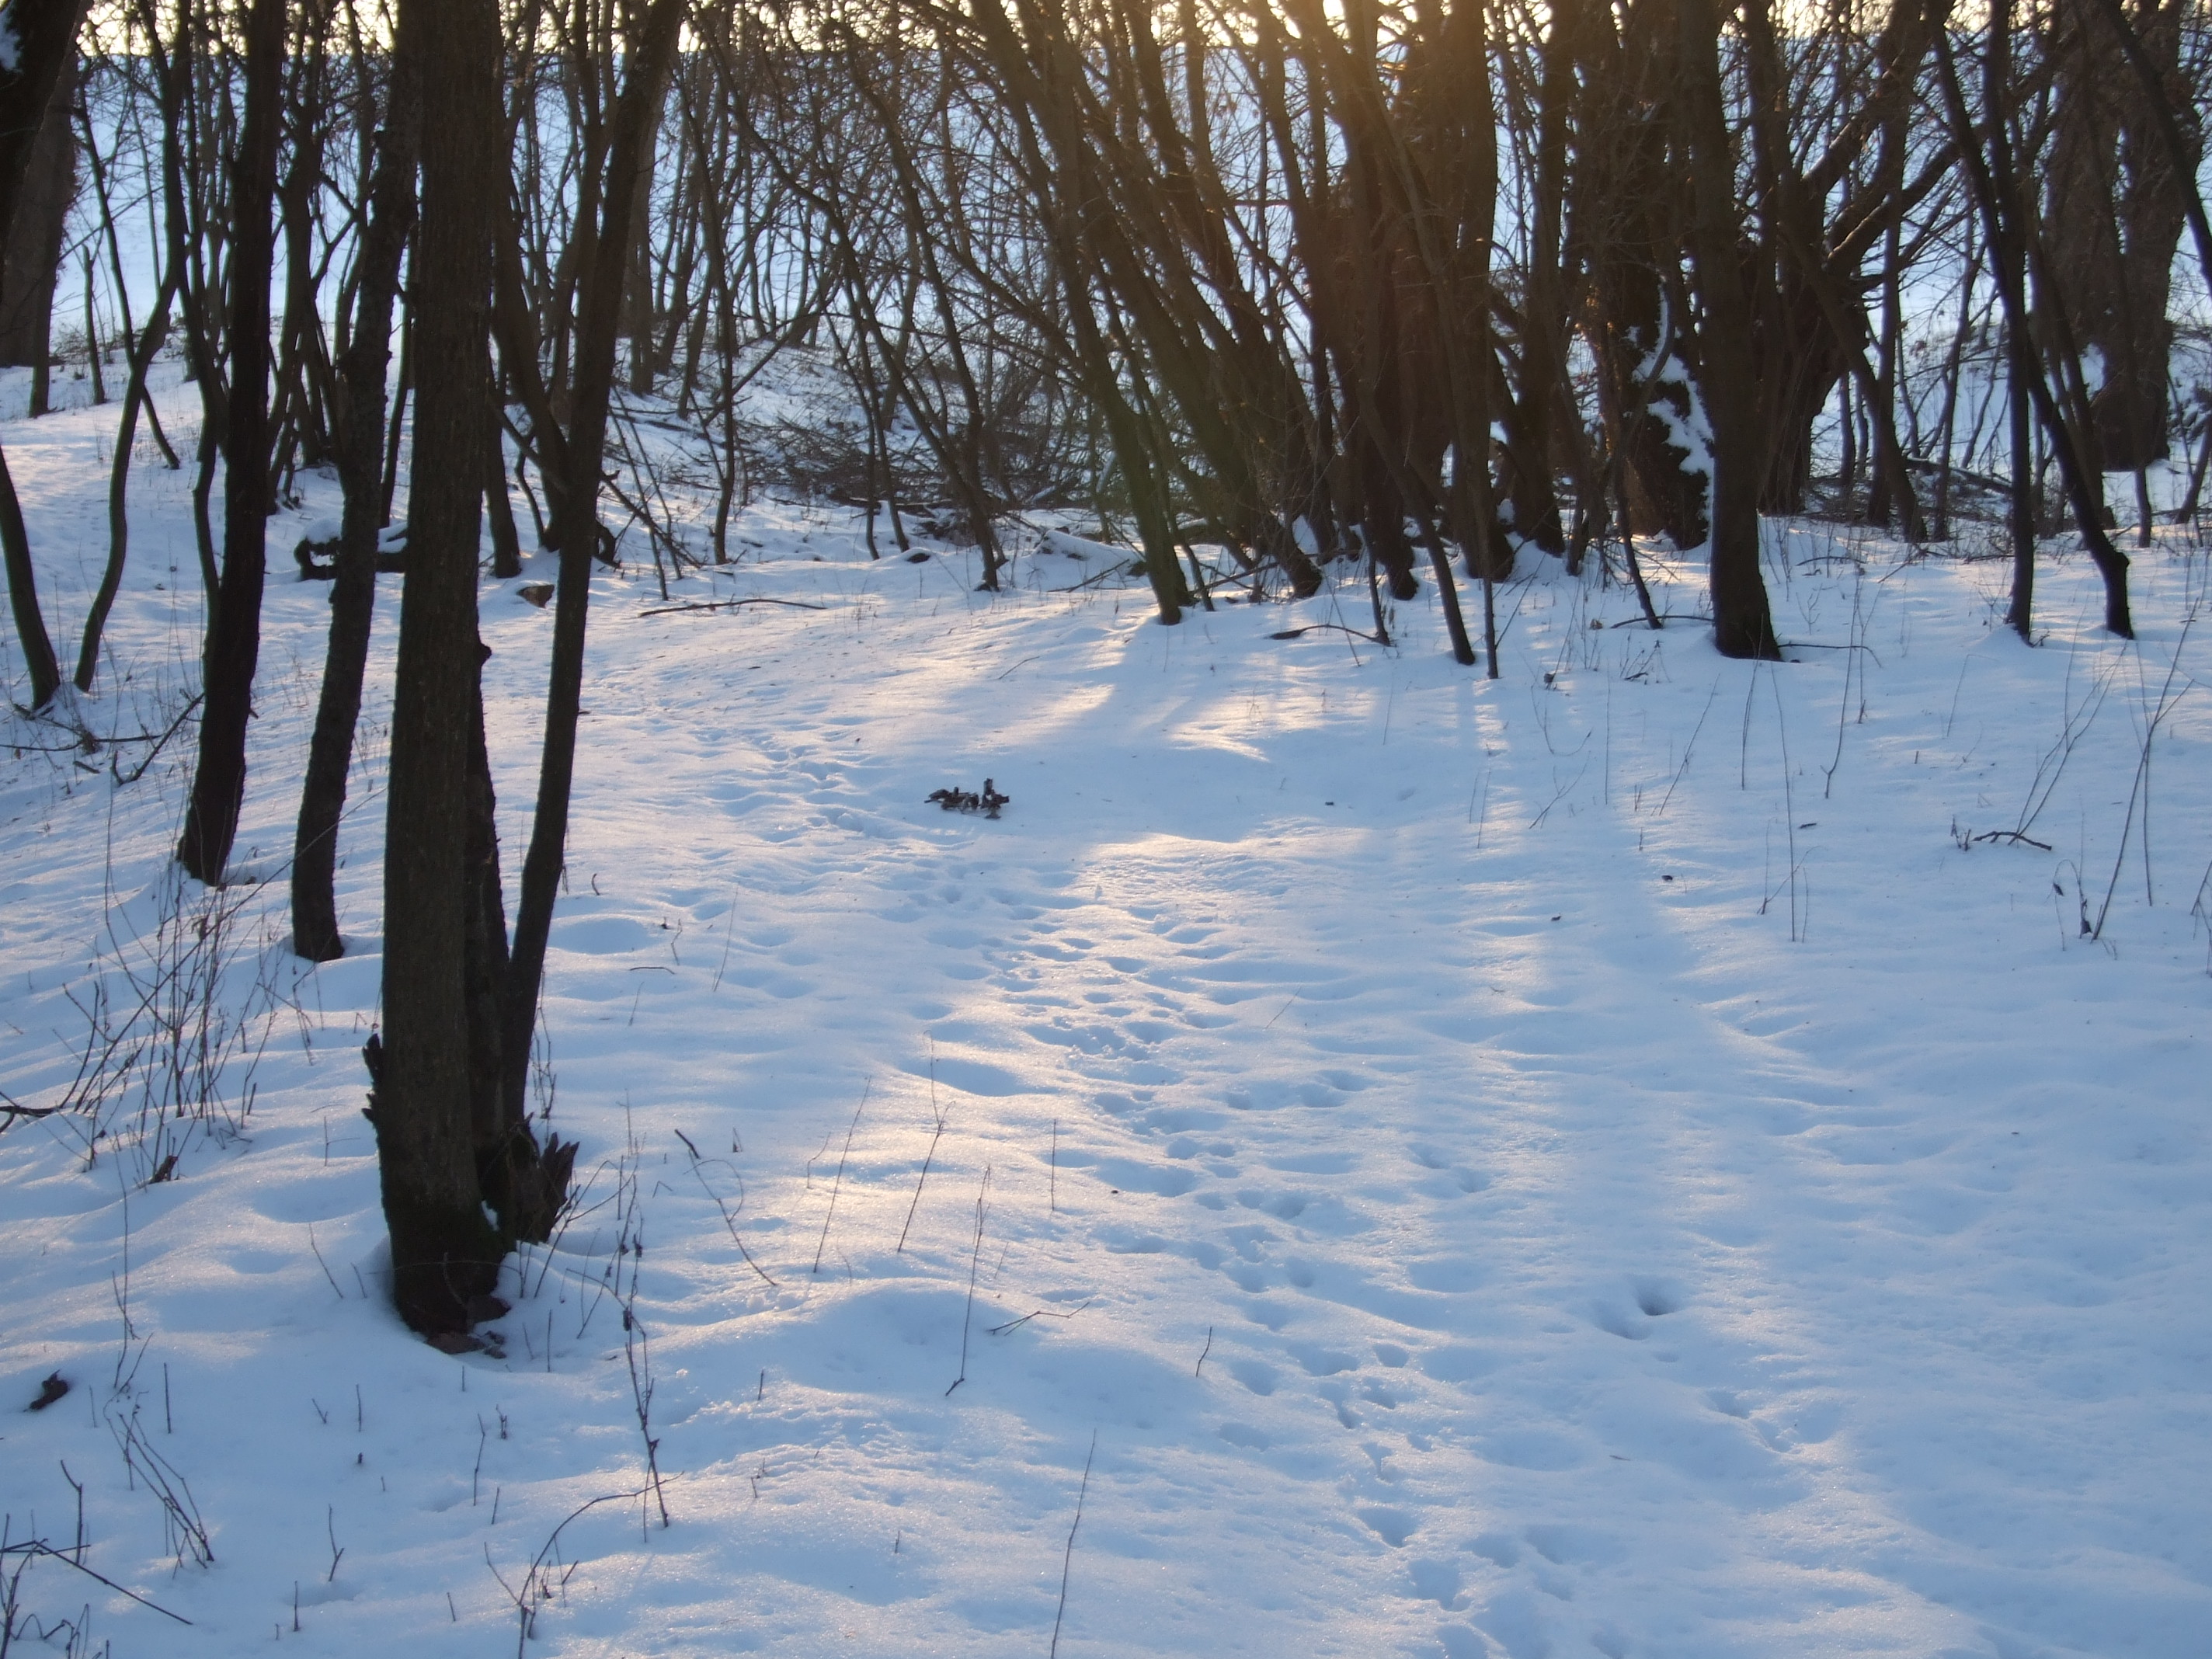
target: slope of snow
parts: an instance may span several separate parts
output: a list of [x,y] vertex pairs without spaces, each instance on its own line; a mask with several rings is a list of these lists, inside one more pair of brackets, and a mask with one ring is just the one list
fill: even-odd
[[[313,1652],[482,1655],[518,1640],[544,1654],[1350,1655],[2185,1655],[2212,1628],[2204,878],[2212,848],[2202,549],[2177,542],[2137,557],[2138,646],[2104,638],[2085,560],[2045,562],[2039,649],[2002,632],[2003,563],[1926,560],[1816,524],[1769,526],[1783,667],[1722,662],[1693,619],[1701,574],[1649,554],[1668,629],[1644,629],[1632,596],[1535,562],[1500,593],[1503,678],[1455,668],[1428,599],[1396,609],[1392,649],[1362,642],[1368,596],[1354,572],[1298,605],[1227,605],[1165,630],[1097,557],[1024,554],[1008,595],[975,594],[969,555],[869,563],[851,513],[769,501],[739,520],[747,560],[672,597],[786,602],[666,612],[647,567],[597,577],[579,798],[548,982],[545,1087],[588,1184],[557,1243],[516,1260],[501,1353],[447,1358],[409,1336],[377,1295],[382,1226],[356,1048],[376,1017],[382,733],[398,592],[386,582],[340,880],[348,957],[307,970],[284,951],[283,866],[326,623],[323,588],[286,580],[289,540],[337,509],[328,483],[277,522],[240,883],[219,902],[168,873],[190,729],[129,785],[47,724],[9,725],[0,1087],[36,1104],[68,1086],[98,987],[114,1026],[148,986],[160,1019],[102,1121],[46,1119],[0,1137],[0,1498],[11,1538],[73,1546],[82,1483],[83,1563],[157,1612],[42,1556],[15,1589],[54,1650],[232,1656],[264,1639]],[[185,475],[139,472],[131,566],[91,728],[160,734],[191,690],[199,614]],[[103,551],[106,410],[6,427],[55,621],[75,626]],[[525,842],[550,617],[487,583],[489,714],[508,866]],[[213,908],[232,963],[212,1003],[179,996]],[[992,777],[1013,802],[997,821],[939,811],[926,795]],[[213,1551],[198,1565],[156,1495],[167,1480]],[[156,1122],[165,1058],[183,1091],[209,1117]],[[56,1371],[70,1391],[41,1413],[22,1410]]]

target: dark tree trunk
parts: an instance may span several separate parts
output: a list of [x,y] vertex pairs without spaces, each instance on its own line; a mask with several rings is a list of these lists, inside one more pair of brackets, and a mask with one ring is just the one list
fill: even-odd
[[[0,363],[45,369],[49,361],[52,308],[68,215],[76,191],[76,149],[70,110],[77,80],[74,50],[65,55],[29,150],[13,217],[6,229],[4,261],[0,261]],[[29,411],[34,416],[46,412],[45,398],[39,397]]]
[[[2104,469],[2126,471],[2165,458],[2168,449],[2168,359],[2173,333],[2167,316],[2172,264],[2186,222],[2190,177],[2177,167],[2152,105],[2130,74],[2123,40],[2098,14],[2094,0],[2061,0],[2051,41],[2059,64],[2054,138],[2045,181],[2045,219],[2069,326],[2078,345],[2101,356],[2104,377],[2090,404],[2096,444]],[[2170,3],[2141,6],[2134,32],[2136,49],[2167,85],[2178,85],[2184,9]]]
[[[76,39],[89,0],[11,0],[4,15],[17,46],[14,68],[0,71],[0,241],[13,242],[11,229],[57,85],[75,64]],[[60,687],[59,666],[37,601],[29,544],[4,459],[0,458],[0,554],[4,554],[12,612],[29,674],[32,707],[44,708]]]
[[327,122],[321,107],[326,89],[324,21],[317,19],[297,53],[287,114],[294,147],[278,191],[279,218],[284,238],[284,295],[271,416],[272,501],[280,500],[277,480],[289,481],[299,465],[321,465],[333,448],[327,424],[330,368],[317,310],[318,279],[314,263],[316,228],[312,209],[324,179]]
[[488,374],[485,403],[486,437],[484,459],[485,501],[493,548],[493,576],[503,580],[520,575],[522,569],[519,533],[509,494],[502,435],[502,411],[496,380]]
[[4,454],[0,454],[0,553],[3,553],[14,620],[30,679],[28,707],[34,711],[46,708],[62,684],[58,663],[38,603],[29,539]]
[[1563,213],[1568,168],[1569,128],[1577,93],[1573,63],[1583,17],[1582,0],[1556,0],[1541,53],[1542,70],[1528,275],[1522,325],[1521,384],[1509,418],[1516,440],[1510,451],[1502,493],[1510,505],[1513,527],[1550,553],[1565,552],[1553,454],[1561,421],[1577,418],[1565,392],[1567,321],[1561,266]]
[[480,817],[472,784],[479,743],[476,593],[483,471],[483,385],[491,270],[490,209],[497,167],[499,29],[495,0],[404,0],[402,26],[421,49],[423,129],[438,136],[423,151],[421,232],[413,309],[421,368],[415,418],[415,453],[435,461],[414,469],[391,744],[385,896],[383,1057],[374,1108],[397,1307],[410,1326],[429,1335],[464,1330],[474,1321],[469,1301],[492,1290],[505,1245],[483,1214],[471,1081],[477,1055],[469,1025],[471,933],[479,892],[473,829]]
[[152,313],[141,337],[130,343],[131,362],[114,453],[111,464],[108,504],[110,553],[83,625],[74,682],[80,691],[89,691],[94,681],[106,623],[119,588],[128,548],[127,484],[138,416],[149,408],[145,385],[154,358],[167,337],[179,274],[173,268],[164,273]]
[[225,448],[225,525],[222,576],[204,653],[204,693],[198,762],[178,857],[189,873],[211,886],[221,885],[242,810],[251,697],[258,652],[258,625],[265,570],[269,375],[270,335],[269,295],[274,248],[271,207],[276,184],[281,87],[286,40],[285,0],[252,0],[246,27],[245,108],[232,188],[234,228],[230,301],[231,374]]
[[[199,193],[186,182],[196,174],[200,152],[193,101],[195,36],[200,24],[191,0],[178,0],[161,86],[161,181],[166,256],[169,267],[179,274],[177,303],[184,335],[188,374],[200,400],[202,418],[191,501],[195,544],[210,623],[219,605],[220,576],[209,507],[217,460],[227,429],[227,398],[217,337],[221,302],[210,284],[208,246],[212,229],[199,216]],[[142,6],[149,40],[159,40],[150,9]]]
[[1571,244],[1589,269],[1593,325],[1587,332],[1613,411],[1608,445],[1621,459],[1619,478],[1628,510],[1624,531],[1667,533],[1680,549],[1696,546],[1709,538],[1709,483],[1675,436],[1689,428],[1688,351],[1690,319],[1680,276],[1682,181],[1668,153],[1678,88],[1678,46],[1673,6],[1665,0],[1640,0],[1627,10],[1618,37],[1600,13],[1585,41],[1587,88],[1580,104],[1586,116],[1571,175]]
[[1713,441],[1709,566],[1716,647],[1729,657],[1779,659],[1760,564],[1759,499],[1764,457],[1757,380],[1750,352],[1751,312],[1741,277],[1733,175],[1719,75],[1719,18],[1712,0],[1680,0],[1682,112],[1692,185],[1692,249],[1702,308],[1700,385]]
[[[1978,211],[1984,222],[2008,331],[2025,337],[2029,327],[2029,307],[2020,273],[2028,264],[2026,215],[2013,181],[2002,119],[1991,123],[1988,150],[1968,112],[1948,36],[1938,31],[1934,40],[1944,100]],[[2035,351],[2015,352],[2012,361],[2024,374],[2029,396],[2060,471],[2084,546],[2097,567],[2105,589],[2106,629],[2124,638],[2135,637],[2127,586],[2128,559],[2113,546],[2106,528],[2100,476],[2083,460]],[[2002,27],[2002,16],[1992,16],[1991,28]]]
[[360,249],[354,325],[338,368],[336,450],[344,503],[332,593],[329,643],[296,828],[291,891],[295,952],[310,960],[330,961],[343,952],[333,899],[336,856],[372,627],[379,532],[384,520],[383,462],[390,340],[404,251],[416,217],[415,177],[421,123],[419,46],[409,33],[398,39],[383,127],[378,136],[368,220]]
[[46,116],[53,102],[56,87],[64,74],[73,74],[77,35],[90,0],[11,0],[5,15],[16,48],[13,67],[0,69],[0,239],[8,237],[26,189],[32,154],[42,136]]
[[627,240],[629,256],[626,283],[623,330],[629,344],[628,388],[634,397],[651,394],[658,366],[655,358],[652,205],[658,134],[649,135],[638,157]]
[[[545,471],[550,489],[557,470],[562,485],[554,511],[560,556],[553,650],[538,796],[520,885],[502,1027],[502,1109],[506,1122],[525,1121],[528,1057],[551,921],[563,861],[574,765],[592,566],[597,545],[597,504],[628,249],[623,235],[601,234],[580,287],[580,319],[566,434],[540,429],[539,441],[559,455]],[[654,0],[623,56],[626,77],[613,122],[603,229],[619,233],[631,214],[641,147],[653,141],[684,7],[683,0]]]

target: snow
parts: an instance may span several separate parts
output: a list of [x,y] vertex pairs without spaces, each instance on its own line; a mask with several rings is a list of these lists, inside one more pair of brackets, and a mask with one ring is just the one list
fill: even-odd
[[[216,898],[171,873],[186,741],[127,786],[51,725],[9,719],[0,1087],[40,1104],[69,1085],[99,987],[119,1024],[132,985],[177,984],[215,908],[232,963],[213,1001],[207,1119],[157,1126],[158,1069],[118,1083],[89,1163],[84,1117],[20,1123],[0,1139],[0,1492],[9,1537],[72,1548],[82,1483],[85,1565],[164,1613],[41,1557],[17,1588],[56,1650],[230,1656],[267,1638],[325,1654],[496,1652],[542,1588],[532,1653],[1068,1654],[2181,1656],[2212,1629],[2205,1057],[2212,720],[2202,692],[2206,550],[2183,536],[2136,557],[2136,645],[2104,637],[2087,559],[2045,559],[2034,649],[2002,631],[2003,562],[1929,557],[1811,520],[1767,526],[1782,666],[1723,662],[1694,623],[1644,629],[1633,598],[1530,556],[1500,595],[1502,678],[1454,666],[1429,598],[1395,608],[1389,650],[1312,623],[1367,627],[1366,584],[1348,564],[1311,600],[1203,611],[1163,629],[1134,579],[1091,580],[1132,550],[1030,536],[1005,596],[976,594],[972,553],[870,563],[854,512],[764,500],[732,526],[746,560],[674,594],[794,603],[664,614],[648,566],[598,574],[570,867],[550,957],[545,1025],[554,1124],[582,1141],[583,1202],[556,1243],[514,1261],[502,1355],[444,1356],[407,1334],[376,1293],[383,1237],[357,1047],[376,1018],[382,754],[398,590],[386,582],[339,879],[349,955],[310,970],[284,951],[283,867],[327,618],[325,587],[286,580],[290,540],[337,511],[335,485],[308,478],[306,506],[276,522],[240,884]],[[141,452],[131,563],[88,721],[97,732],[162,733],[192,689],[200,610],[187,490]],[[4,427],[64,657],[102,555],[108,409]],[[526,833],[550,617],[486,583],[489,715],[510,881]],[[1695,611],[1703,571],[1654,547],[1643,556],[1662,613]],[[150,1450],[205,1528],[212,1564],[196,1563],[149,1484]],[[924,796],[990,777],[1013,799],[999,821],[939,811]],[[180,443],[198,418],[186,386],[161,401]],[[670,1522],[647,1492],[643,1398]],[[39,1414],[21,1411],[56,1371],[70,1392]]]

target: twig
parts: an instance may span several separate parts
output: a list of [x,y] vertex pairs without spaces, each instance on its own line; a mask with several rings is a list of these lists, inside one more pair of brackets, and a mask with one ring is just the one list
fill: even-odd
[[125,777],[116,768],[114,757],[111,754],[111,770],[119,785],[136,782],[151,765],[170,738],[175,735],[201,702],[203,696],[196,694],[185,706],[171,726],[155,744],[143,761]]
[[1048,1659],[1055,1659],[1065,1611],[1072,1562],[1073,1551],[1087,1492],[1088,1479],[1095,1455],[1097,1435],[1095,1430],[1079,1492],[1079,1499],[1074,1517],[1066,1542],[1063,1566],[1063,1576],[1054,1626]]
[[1970,838],[1977,843],[1992,843],[2001,840],[2008,841],[2014,844],[2026,844],[2047,853],[2053,850],[2051,845],[2037,840],[2018,830],[1989,831]]
[[734,938],[734,921],[738,892],[733,889],[732,902],[725,917],[726,929],[726,945],[710,990],[719,993],[719,988],[725,973]]
[[1200,1375],[1206,1359],[1210,1354],[1211,1346],[1214,1334],[1214,1327],[1209,1324],[1207,1339],[1194,1370],[1194,1377]]
[[109,1589],[148,1608],[183,1625],[191,1626],[192,1621],[137,1594],[73,1559],[68,1552],[56,1550],[40,1539],[0,1547],[0,1556],[18,1555],[29,1559],[46,1557],[70,1566]]
[[532,1562],[520,1595],[508,1584],[492,1561],[488,1543],[483,1547],[487,1565],[518,1609],[519,1619],[517,1659],[524,1659],[526,1642],[534,1626],[534,1609],[531,1599],[533,1595],[550,1593],[544,1590],[544,1564],[567,1526],[600,1504],[642,1498],[647,1489],[641,1488],[636,1491],[601,1495],[578,1507],[555,1528]]
[[1038,1310],[1002,1325],[987,1329],[987,1334],[995,1336],[1006,1334],[1038,1317],[1071,1320],[1091,1304],[1093,1297],[1074,1309],[1062,1311]]
[[863,1097],[848,1127],[830,1199],[811,1272],[817,1275],[839,1194],[853,1137],[872,1089],[872,1078],[864,1086]]
[[1676,788],[1686,773],[1694,749],[1695,743],[1716,700],[1720,688],[1720,678],[1717,678],[1705,708],[1685,747],[1680,764],[1665,794],[1655,812],[1655,818],[1662,817]]
[[[728,1231],[747,1266],[773,1288],[777,1284],[752,1257],[738,1231],[734,1214],[726,1207],[704,1176],[702,1159],[696,1147],[681,1130],[674,1131],[685,1146],[691,1158],[694,1176],[722,1216]],[[744,1206],[743,1182],[740,1176],[738,1206],[740,1212]]]
[[327,1279],[331,1285],[335,1295],[342,1303],[344,1299],[343,1292],[320,1252],[314,1237],[312,1224],[308,1224],[311,1248]]
[[2165,682],[2144,727],[2142,741],[2111,878],[2089,937],[2100,940],[2123,866],[2130,833],[2135,823],[2137,799],[2142,799],[2146,827],[2144,840],[2147,893],[2148,896],[2149,858],[2148,836],[2148,775],[2154,742],[2159,727],[2191,686],[2187,682],[2178,693],[2172,686],[2179,670],[2180,653],[2195,619],[2193,615],[2181,629]]
[[930,1065],[930,1081],[933,1113],[935,1120],[935,1127],[900,1237],[895,1254],[902,1254],[936,1149],[947,1124],[949,1114],[938,1107],[933,1054]]
[[945,1392],[947,1397],[965,1381],[975,1290],[980,1266],[980,1254],[988,1210],[988,1196],[991,1171],[988,1165],[982,1176],[976,1203],[975,1237],[971,1255],[971,1269],[963,1319],[960,1373]]

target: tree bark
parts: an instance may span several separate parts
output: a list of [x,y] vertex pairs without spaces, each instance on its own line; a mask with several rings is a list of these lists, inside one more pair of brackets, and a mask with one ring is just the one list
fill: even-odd
[[[525,1121],[528,1057],[552,915],[562,866],[574,775],[592,566],[597,546],[597,507],[628,246],[620,231],[629,221],[641,147],[652,142],[685,6],[683,0],[655,0],[624,55],[627,76],[615,113],[602,227],[579,296],[581,314],[566,434],[540,428],[539,441],[560,453],[540,457],[550,487],[556,468],[562,483],[555,510],[560,561],[546,721],[532,836],[523,868],[506,994],[502,1048],[502,1110],[509,1124]],[[536,373],[534,358],[526,368],[512,355],[519,372]]]
[[82,629],[74,682],[79,691],[89,691],[94,678],[106,623],[118,590],[127,556],[129,527],[127,484],[138,416],[148,405],[146,380],[154,358],[167,337],[179,273],[173,269],[164,272],[153,311],[142,337],[130,343],[131,362],[110,475],[108,508],[110,538],[109,556]]
[[2051,37],[2058,67],[2053,142],[2045,179],[2045,223],[2060,282],[2059,299],[2075,342],[2102,358],[2102,381],[2090,400],[2095,444],[2103,470],[2130,471],[2166,457],[2168,447],[2168,363],[2172,332],[2167,314],[2172,264],[2184,230],[2199,143],[2177,159],[2160,129],[2154,104],[2127,71],[2132,56],[2162,84],[2178,84],[2184,11],[2178,4],[2142,6],[2144,24],[2124,37],[2110,27],[2092,0],[2061,0]]
[[221,886],[243,805],[252,690],[258,660],[259,616],[265,571],[270,319],[269,293],[274,251],[271,206],[276,190],[282,76],[286,40],[284,0],[252,0],[246,26],[245,107],[232,189],[234,229],[230,277],[230,389],[225,438],[225,526],[221,581],[204,652],[204,697],[197,766],[178,857],[189,873],[210,886]]
[[519,533],[508,488],[502,432],[502,407],[497,380],[488,366],[485,399],[486,442],[483,459],[485,502],[493,546],[493,576],[503,580],[520,574],[522,570]]
[[295,952],[312,961],[333,960],[343,952],[333,898],[336,857],[373,621],[379,532],[384,520],[383,465],[387,369],[402,258],[416,217],[415,178],[421,131],[421,64],[412,29],[420,15],[410,9],[397,42],[384,124],[377,137],[368,222],[362,238],[353,328],[339,365],[336,452],[343,496],[340,544],[335,560],[330,635],[295,834],[291,891]]
[[1678,0],[1681,48],[1682,114],[1690,159],[1693,203],[1690,239],[1703,313],[1699,332],[1700,387],[1711,437],[1712,471],[1709,538],[1709,572],[1716,647],[1729,657],[1779,659],[1760,564],[1759,500],[1763,455],[1757,380],[1750,354],[1751,312],[1741,277],[1733,174],[1719,74],[1719,17],[1712,0]]
[[[5,231],[5,260],[0,263],[0,364],[45,368],[49,361],[52,308],[67,219],[76,190],[76,152],[70,111],[78,78],[73,50],[64,56],[28,155],[14,215]],[[28,411],[34,416],[47,412],[42,398]]]
[[4,453],[0,453],[0,553],[4,555],[13,617],[31,682],[29,708],[34,712],[46,708],[60,688],[61,676],[57,657],[37,600],[30,543]]
[[424,147],[414,313],[421,367],[415,417],[415,453],[435,461],[413,469],[391,746],[385,894],[383,1055],[374,1109],[397,1304],[403,1319],[425,1334],[464,1331],[474,1321],[470,1299],[489,1293],[506,1247],[485,1216],[477,1162],[469,1005],[469,941],[477,877],[472,865],[472,778],[479,731],[476,595],[484,439],[483,381],[491,273],[490,214],[497,149],[499,30],[495,0],[404,0],[402,28],[421,48],[423,128],[438,137]]
[[[76,40],[90,0],[10,0],[4,16],[15,37],[16,53],[13,70],[0,70],[0,240],[9,240],[34,147],[60,78],[75,60]],[[4,554],[12,613],[31,680],[31,707],[42,709],[60,687],[60,670],[37,599],[29,542],[3,459],[0,458],[0,554]]]
[[[1968,112],[1948,36],[1939,28],[1934,41],[1944,100],[1978,210],[1984,224],[2008,330],[2025,337],[2029,326],[2029,307],[2019,273],[2027,264],[2026,216],[2008,172],[2001,118],[1993,124],[1992,140],[1999,165],[1994,169]],[[2083,544],[2099,570],[2106,596],[2106,628],[2121,637],[2134,638],[2127,585],[2128,561],[2112,544],[2105,527],[2100,477],[2085,464],[2074,445],[2071,432],[2033,350],[2017,352],[2012,361],[2025,375],[2027,392],[2059,467]]]

